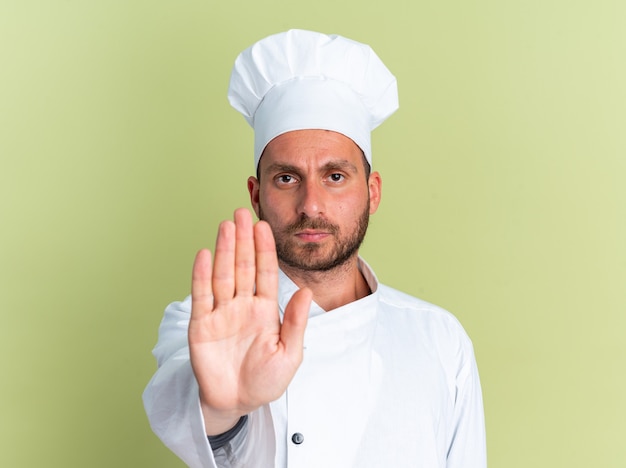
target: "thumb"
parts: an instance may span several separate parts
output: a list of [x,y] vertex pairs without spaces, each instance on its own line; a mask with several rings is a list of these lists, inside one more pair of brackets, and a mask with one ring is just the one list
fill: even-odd
[[309,310],[313,295],[312,291],[308,288],[304,288],[297,291],[292,297],[286,307],[280,334],[281,341],[285,347],[287,354],[297,358],[298,363],[302,358],[304,335],[308,318]]

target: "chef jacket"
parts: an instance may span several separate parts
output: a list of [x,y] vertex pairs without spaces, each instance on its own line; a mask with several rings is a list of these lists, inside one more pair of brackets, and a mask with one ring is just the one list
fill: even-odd
[[[485,431],[480,383],[471,342],[458,321],[443,309],[380,284],[367,264],[359,258],[359,267],[372,293],[363,298],[328,312],[312,303],[304,340],[304,359],[288,387],[280,398],[251,412],[243,429],[227,444],[213,451],[207,438],[199,401],[199,389],[190,365],[187,332],[191,309],[191,298],[168,305],[159,330],[159,339],[153,351],[159,367],[144,392],[144,404],[153,430],[167,446],[191,467],[310,468],[484,468],[486,464]],[[298,288],[284,273],[279,272],[279,306],[281,317],[290,298]]]

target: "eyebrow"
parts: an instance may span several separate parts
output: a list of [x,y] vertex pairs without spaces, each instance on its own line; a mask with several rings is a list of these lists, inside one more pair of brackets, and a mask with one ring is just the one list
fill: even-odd
[[[330,161],[321,166],[320,171],[322,172],[326,172],[334,170],[342,170],[356,174],[358,171],[356,166],[347,160],[343,159],[341,160],[336,160]],[[301,168],[293,165],[280,163],[272,163],[262,172],[269,174],[279,172],[292,172],[298,174],[301,172]]]

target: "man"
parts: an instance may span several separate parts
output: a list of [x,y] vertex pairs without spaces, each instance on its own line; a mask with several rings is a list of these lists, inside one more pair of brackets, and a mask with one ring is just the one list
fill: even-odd
[[476,468],[486,466],[481,390],[471,344],[458,322],[447,311],[379,284],[371,268],[357,255],[371,214],[377,211],[381,197],[381,175],[371,171],[370,131],[397,109],[396,80],[369,47],[338,36],[295,30],[265,38],[242,53],[235,62],[229,93],[230,102],[246,117],[255,130],[255,162],[258,176],[248,178],[249,199],[260,221],[254,224],[248,210],[236,210],[234,222],[224,221],[219,228],[214,258],[207,249],[199,252],[194,263],[191,298],[167,307],[154,352],[160,366],[143,395],[153,430],[191,467],[329,468],[418,467]]

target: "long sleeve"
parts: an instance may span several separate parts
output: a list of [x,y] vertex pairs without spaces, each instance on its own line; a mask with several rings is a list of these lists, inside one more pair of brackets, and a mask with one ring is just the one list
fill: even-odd
[[163,443],[191,467],[203,468],[216,467],[212,451],[207,439],[198,396],[198,386],[193,374],[189,358],[189,350],[187,338],[187,331],[190,314],[190,300],[172,303],[167,308],[160,326],[158,342],[152,353],[157,360],[158,369],[146,388],[143,395],[144,406],[153,430]]
[[268,406],[262,407],[250,414],[245,428],[232,440],[222,448],[213,451],[208,441],[200,406],[198,385],[191,367],[187,335],[191,309],[191,302],[189,296],[185,301],[172,303],[167,307],[159,329],[159,337],[153,353],[157,361],[158,369],[143,393],[144,406],[152,429],[167,447],[192,468],[237,468],[247,466],[257,466],[270,467],[274,465],[275,451],[275,441],[271,414]]
[[463,343],[462,361],[456,379],[456,396],[454,406],[454,423],[447,459],[447,468],[483,468],[487,467],[484,416],[482,394],[477,367],[472,345],[468,337],[463,333],[462,339]]

